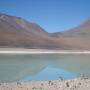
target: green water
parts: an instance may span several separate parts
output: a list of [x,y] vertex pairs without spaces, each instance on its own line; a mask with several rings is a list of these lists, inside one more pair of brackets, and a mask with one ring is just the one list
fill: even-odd
[[68,70],[68,71],[78,73],[78,74],[80,73],[84,73],[90,77],[90,56],[89,54],[85,55],[72,55],[68,54],[70,55],[52,54],[41,54],[37,55],[0,55],[0,80],[17,80],[26,76],[31,75],[32,75],[32,76],[36,74],[40,71],[45,67],[49,65],[51,65],[57,68]]

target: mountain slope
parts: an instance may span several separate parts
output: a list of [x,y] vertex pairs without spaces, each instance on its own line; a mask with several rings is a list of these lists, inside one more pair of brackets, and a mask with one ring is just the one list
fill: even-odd
[[55,48],[60,47],[54,43],[56,42],[51,38],[47,32],[43,30],[40,26],[34,23],[30,23],[27,21],[21,18],[13,16],[6,15],[4,14],[0,14],[0,47],[17,47],[32,48]]
[[0,13],[0,48],[10,48],[14,47],[21,48],[26,48],[43,49],[57,49],[62,50],[60,49],[69,50],[90,50],[90,20],[89,20],[85,22],[79,26],[73,29],[69,30],[65,32],[52,33],[52,34],[45,31],[45,30],[35,23],[32,23],[25,20],[19,17],[12,16]]
[[76,36],[81,37],[89,37],[90,35],[90,20],[88,20],[78,26],[69,30],[68,30],[64,32],[58,32],[52,33],[53,36],[58,37],[62,36],[65,37],[72,37],[70,36],[75,37],[73,36],[78,37]]
[[87,20],[87,21],[76,27],[72,29],[65,32],[59,33],[61,32],[55,33],[53,33],[53,34],[58,42],[60,43],[62,41],[64,42],[62,44],[66,46],[66,49],[77,49],[82,50],[80,49],[86,50],[90,50],[90,20]]
[[88,20],[86,21],[80,25],[76,27],[75,28],[70,30],[66,32],[64,32],[64,35],[70,36],[74,36],[85,37],[90,37],[90,20]]

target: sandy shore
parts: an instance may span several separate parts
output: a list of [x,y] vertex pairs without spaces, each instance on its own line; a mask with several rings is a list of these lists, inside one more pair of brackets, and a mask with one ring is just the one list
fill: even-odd
[[14,82],[4,83],[0,83],[0,90],[90,90],[90,79],[86,79],[76,78],[78,79],[68,80],[51,80],[47,81],[49,80],[45,81],[38,81],[24,82]]
[[16,48],[0,48],[0,54],[90,54],[90,51],[84,50],[55,50],[41,49],[30,49]]

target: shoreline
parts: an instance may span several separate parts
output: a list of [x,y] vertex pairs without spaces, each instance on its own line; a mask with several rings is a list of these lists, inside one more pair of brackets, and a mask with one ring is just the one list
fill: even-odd
[[83,78],[75,78],[77,79],[67,80],[53,80],[39,81],[24,82],[5,82],[7,83],[3,82],[5,83],[0,83],[0,90],[90,90],[90,79],[85,78],[87,79]]
[[30,49],[16,48],[0,48],[0,54],[90,54],[90,51],[86,50],[55,50],[41,49]]

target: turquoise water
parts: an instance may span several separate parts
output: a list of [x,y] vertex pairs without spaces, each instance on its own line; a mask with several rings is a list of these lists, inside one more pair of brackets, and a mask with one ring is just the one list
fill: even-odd
[[35,75],[31,76],[28,76],[22,79],[21,81],[25,81],[38,80],[53,80],[60,79],[61,76],[63,79],[72,79],[78,76],[76,75],[78,74],[74,73],[61,69],[50,66],[48,66],[46,67]]
[[38,55],[35,54],[31,55],[0,55],[0,80],[5,80],[6,82],[6,80],[10,81],[17,80],[27,80],[25,81],[32,80],[42,80],[53,79],[57,79],[61,76],[65,78],[65,79],[69,79],[74,78],[80,74],[81,73],[83,73],[90,77],[90,56],[89,54],[85,55],[73,55],[67,54],[69,55],[59,54],[40,54]]

